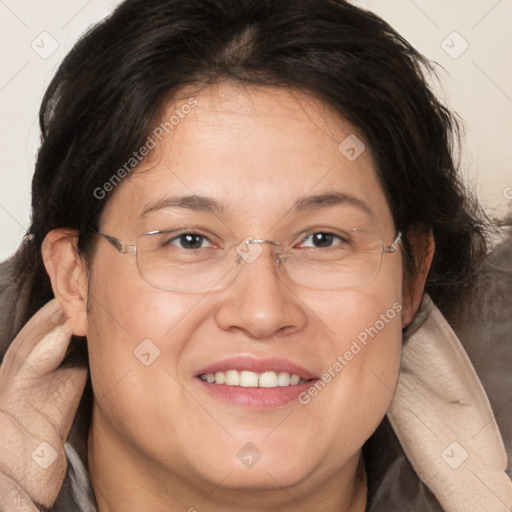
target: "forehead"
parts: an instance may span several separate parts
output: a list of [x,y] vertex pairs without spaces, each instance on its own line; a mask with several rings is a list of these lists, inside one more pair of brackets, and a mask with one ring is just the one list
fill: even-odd
[[189,95],[183,91],[164,112],[161,124],[150,134],[155,146],[142,164],[121,183],[103,213],[102,225],[112,220],[118,225],[124,220],[134,222],[152,205],[168,196],[195,195],[213,198],[225,215],[255,221],[277,215],[310,196],[336,191],[352,196],[369,206],[369,214],[384,230],[392,224],[391,214],[378,180],[368,145],[356,159],[347,158],[346,146],[363,139],[356,129],[323,103],[308,95],[287,89],[276,89],[220,83]]

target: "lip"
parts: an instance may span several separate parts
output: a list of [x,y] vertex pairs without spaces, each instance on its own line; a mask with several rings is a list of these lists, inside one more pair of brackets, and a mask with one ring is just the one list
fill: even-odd
[[[213,363],[199,370],[195,379],[201,387],[208,395],[223,402],[256,410],[265,410],[277,408],[293,401],[298,402],[298,397],[301,393],[306,392],[317,379],[310,371],[288,360],[273,358],[258,359],[244,356],[238,356]],[[267,371],[285,372],[298,375],[309,382],[297,385],[272,388],[248,388],[240,386],[233,386],[222,384],[209,383],[199,378],[203,374],[228,371],[226,370],[249,371],[260,373]]]
[[197,377],[195,379],[205,392],[210,396],[223,402],[256,410],[265,410],[277,408],[293,401],[299,404],[299,394],[306,392],[313,385],[316,380],[309,381],[303,384],[291,386],[272,388],[247,388],[239,386],[233,386],[222,384],[209,383]]
[[244,356],[239,356],[219,361],[211,364],[201,369],[196,374],[196,378],[203,374],[219,372],[225,372],[229,370],[246,371],[251,371],[257,373],[261,373],[267,371],[286,372],[298,375],[303,379],[308,380],[319,378],[309,371],[302,367],[288,360],[277,358],[266,358],[260,359]]

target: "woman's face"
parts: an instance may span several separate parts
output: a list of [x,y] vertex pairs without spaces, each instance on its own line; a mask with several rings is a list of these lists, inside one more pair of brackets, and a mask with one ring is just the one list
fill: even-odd
[[[100,237],[89,277],[89,310],[86,328],[95,401],[93,424],[94,442],[116,453],[154,481],[156,475],[164,481],[173,475],[182,481],[234,488],[273,489],[299,484],[306,488],[354,470],[362,445],[381,421],[392,397],[399,371],[403,315],[401,250],[383,255],[380,270],[372,281],[346,289],[315,289],[294,284],[272,258],[273,246],[266,244],[249,247],[260,252],[254,262],[241,264],[228,286],[205,293],[183,293],[151,287],[139,274],[135,256],[121,253]],[[188,100],[178,101],[164,115],[164,123],[178,110],[180,115],[153,139],[158,144],[142,166],[118,186],[102,215],[100,230],[128,244],[136,244],[139,234],[189,225],[209,231],[222,242],[247,239],[286,240],[300,232],[339,225],[375,231],[387,247],[397,235],[392,216],[367,149],[354,159],[363,147],[354,143],[356,131],[316,100],[295,92],[220,84],[194,95],[193,108],[181,108]],[[205,382],[199,375],[229,370],[299,374],[306,384],[254,389],[254,378],[275,386],[273,373],[264,377],[244,374],[245,386]],[[206,197],[219,204],[219,210],[206,209],[204,201],[187,201],[185,205],[150,208],[161,199],[193,195]],[[305,202],[313,196],[336,192],[346,196],[342,201]],[[206,238],[201,246],[215,249]]]

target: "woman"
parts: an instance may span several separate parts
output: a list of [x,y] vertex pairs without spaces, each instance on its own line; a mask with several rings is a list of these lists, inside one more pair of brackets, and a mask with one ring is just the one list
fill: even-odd
[[[42,141],[33,182],[33,212],[29,235],[12,262],[14,286],[22,297],[4,337],[13,342],[1,366],[3,428],[7,435],[1,447],[5,509],[40,505],[55,510],[210,510],[284,511],[451,510],[467,501],[445,495],[447,486],[424,476],[425,456],[416,454],[401,400],[390,409],[399,374],[403,342],[439,317],[428,297],[446,316],[462,298],[487,250],[485,216],[463,188],[450,153],[456,129],[452,116],[424,83],[429,64],[382,20],[343,1],[128,0],[80,40],[60,67],[45,96],[41,110]],[[507,511],[510,487],[501,437],[492,415],[482,443],[485,462],[474,504]],[[463,364],[465,379],[480,398],[468,409],[486,416],[490,409],[467,362]],[[450,479],[466,443],[444,444]],[[388,492],[389,481],[399,473],[410,488]],[[384,414],[387,410],[410,462],[404,457]],[[66,465],[63,444],[72,425],[66,452],[70,467],[61,489]],[[85,393],[74,417],[86,378]]]

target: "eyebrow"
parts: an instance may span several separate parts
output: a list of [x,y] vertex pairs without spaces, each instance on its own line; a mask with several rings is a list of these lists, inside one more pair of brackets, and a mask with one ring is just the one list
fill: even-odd
[[179,208],[216,213],[220,213],[223,211],[223,207],[219,202],[214,199],[209,197],[192,194],[191,195],[166,197],[155,200],[144,206],[143,212],[138,217],[142,217],[151,212],[167,208]]
[[297,211],[313,211],[333,206],[344,205],[354,206],[371,216],[374,214],[368,203],[354,195],[347,192],[337,191],[331,191],[324,193],[303,197],[296,201],[294,209]]
[[[290,211],[314,211],[335,206],[344,205],[354,206],[373,217],[373,213],[368,203],[354,195],[347,192],[337,191],[331,191],[315,195],[309,195],[298,199]],[[146,205],[139,217],[142,217],[151,212],[167,208],[180,208],[219,214],[224,211],[223,205],[213,198],[194,194],[189,195],[165,197],[152,201]]]

